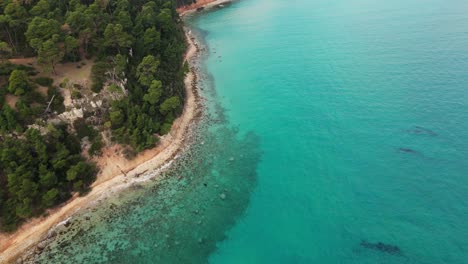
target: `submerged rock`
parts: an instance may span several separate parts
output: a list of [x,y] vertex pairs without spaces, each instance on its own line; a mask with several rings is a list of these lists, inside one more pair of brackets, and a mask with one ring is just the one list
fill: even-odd
[[399,148],[398,150],[401,152],[407,153],[411,153],[414,154],[418,153],[418,152],[412,149],[408,148]]
[[417,134],[423,134],[433,136],[437,136],[438,134],[431,130],[420,126],[415,126],[411,129],[406,131],[410,132],[408,133]]
[[391,254],[401,254],[401,251],[399,247],[394,245],[382,243],[383,242],[372,243],[365,240],[362,240],[360,244],[361,246],[366,248],[375,250]]
[[58,233],[54,230],[50,230],[48,233],[47,238],[48,239],[55,237],[57,234]]
[[41,251],[47,246],[47,242],[45,241],[43,241],[37,244],[37,248],[40,252]]
[[218,196],[223,200],[227,199],[226,198],[226,194],[224,193],[222,193]]

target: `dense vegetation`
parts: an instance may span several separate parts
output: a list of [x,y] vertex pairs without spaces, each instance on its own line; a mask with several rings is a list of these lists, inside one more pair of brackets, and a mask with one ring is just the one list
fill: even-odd
[[[186,0],[173,1],[165,0],[2,0],[0,5],[0,226],[5,230],[13,230],[20,221],[41,213],[47,208],[69,198],[72,191],[85,192],[95,177],[96,167],[82,156],[81,139],[86,137],[91,141],[90,155],[99,154],[102,146],[100,130],[111,130],[113,140],[128,146],[133,153],[155,146],[158,136],[168,132],[174,119],[181,112],[184,96],[183,78],[184,72],[182,65],[185,44],[183,31],[173,5],[182,3]],[[103,89],[124,91],[125,96],[111,102],[110,107],[102,111],[101,121],[90,125],[85,118],[77,120],[72,124],[47,121],[51,113],[58,114],[65,111],[61,88],[54,86],[53,79],[46,77],[34,77],[38,72],[49,73],[52,78],[62,63],[77,62],[85,58],[93,60],[90,89],[95,93],[100,93]],[[9,63],[8,58],[36,57],[40,69]],[[37,91],[39,86],[47,88],[47,96]],[[7,97],[16,99],[14,106],[7,103]],[[81,93],[73,93],[72,98],[81,98]]]

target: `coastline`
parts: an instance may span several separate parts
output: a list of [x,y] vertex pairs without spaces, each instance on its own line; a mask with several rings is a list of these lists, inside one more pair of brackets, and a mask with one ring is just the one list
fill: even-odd
[[[33,248],[46,237],[48,231],[65,222],[80,210],[95,206],[101,200],[131,186],[136,183],[143,182],[158,176],[162,170],[167,169],[180,151],[184,148],[193,123],[199,115],[200,107],[197,84],[198,76],[192,61],[199,56],[199,49],[198,45],[188,29],[184,27],[188,46],[185,59],[190,65],[190,70],[185,77],[186,100],[182,115],[174,121],[170,133],[164,136],[155,148],[142,152],[133,159],[128,161],[123,159],[118,161],[104,158],[100,160],[105,162],[96,180],[92,185],[92,190],[82,198],[76,195],[59,207],[49,210],[47,216],[34,218],[22,224],[14,233],[6,234],[0,234],[0,263],[10,263],[14,261],[24,253]],[[181,16],[186,15],[182,12]]]
[[199,0],[198,2],[187,6],[182,7],[177,9],[177,11],[181,17],[192,14],[198,12],[199,7],[203,9],[199,11],[206,10],[208,10],[214,7],[216,7],[220,5],[227,4],[234,2],[236,0]]

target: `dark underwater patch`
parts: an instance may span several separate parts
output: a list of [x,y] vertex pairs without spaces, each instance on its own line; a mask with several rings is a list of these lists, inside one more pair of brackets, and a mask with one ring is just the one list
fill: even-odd
[[365,240],[363,240],[360,242],[360,246],[365,248],[374,250],[385,253],[396,255],[401,255],[402,253],[399,247],[395,245],[388,244],[381,242],[372,243]]
[[417,154],[419,154],[419,152],[415,150],[410,148],[405,148],[402,147],[398,148],[398,151],[402,153]]
[[419,135],[423,135],[435,136],[439,135],[435,132],[429,129],[419,126],[414,126],[414,127],[406,131],[409,133]]

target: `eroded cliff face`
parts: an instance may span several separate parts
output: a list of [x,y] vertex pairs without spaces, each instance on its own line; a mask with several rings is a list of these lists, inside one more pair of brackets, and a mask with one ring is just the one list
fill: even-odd
[[232,0],[199,0],[197,1],[186,1],[186,3],[181,5],[177,7],[177,12],[182,15],[189,11],[201,11],[205,9],[205,8],[209,8],[216,7],[221,8],[228,4],[232,2]]

